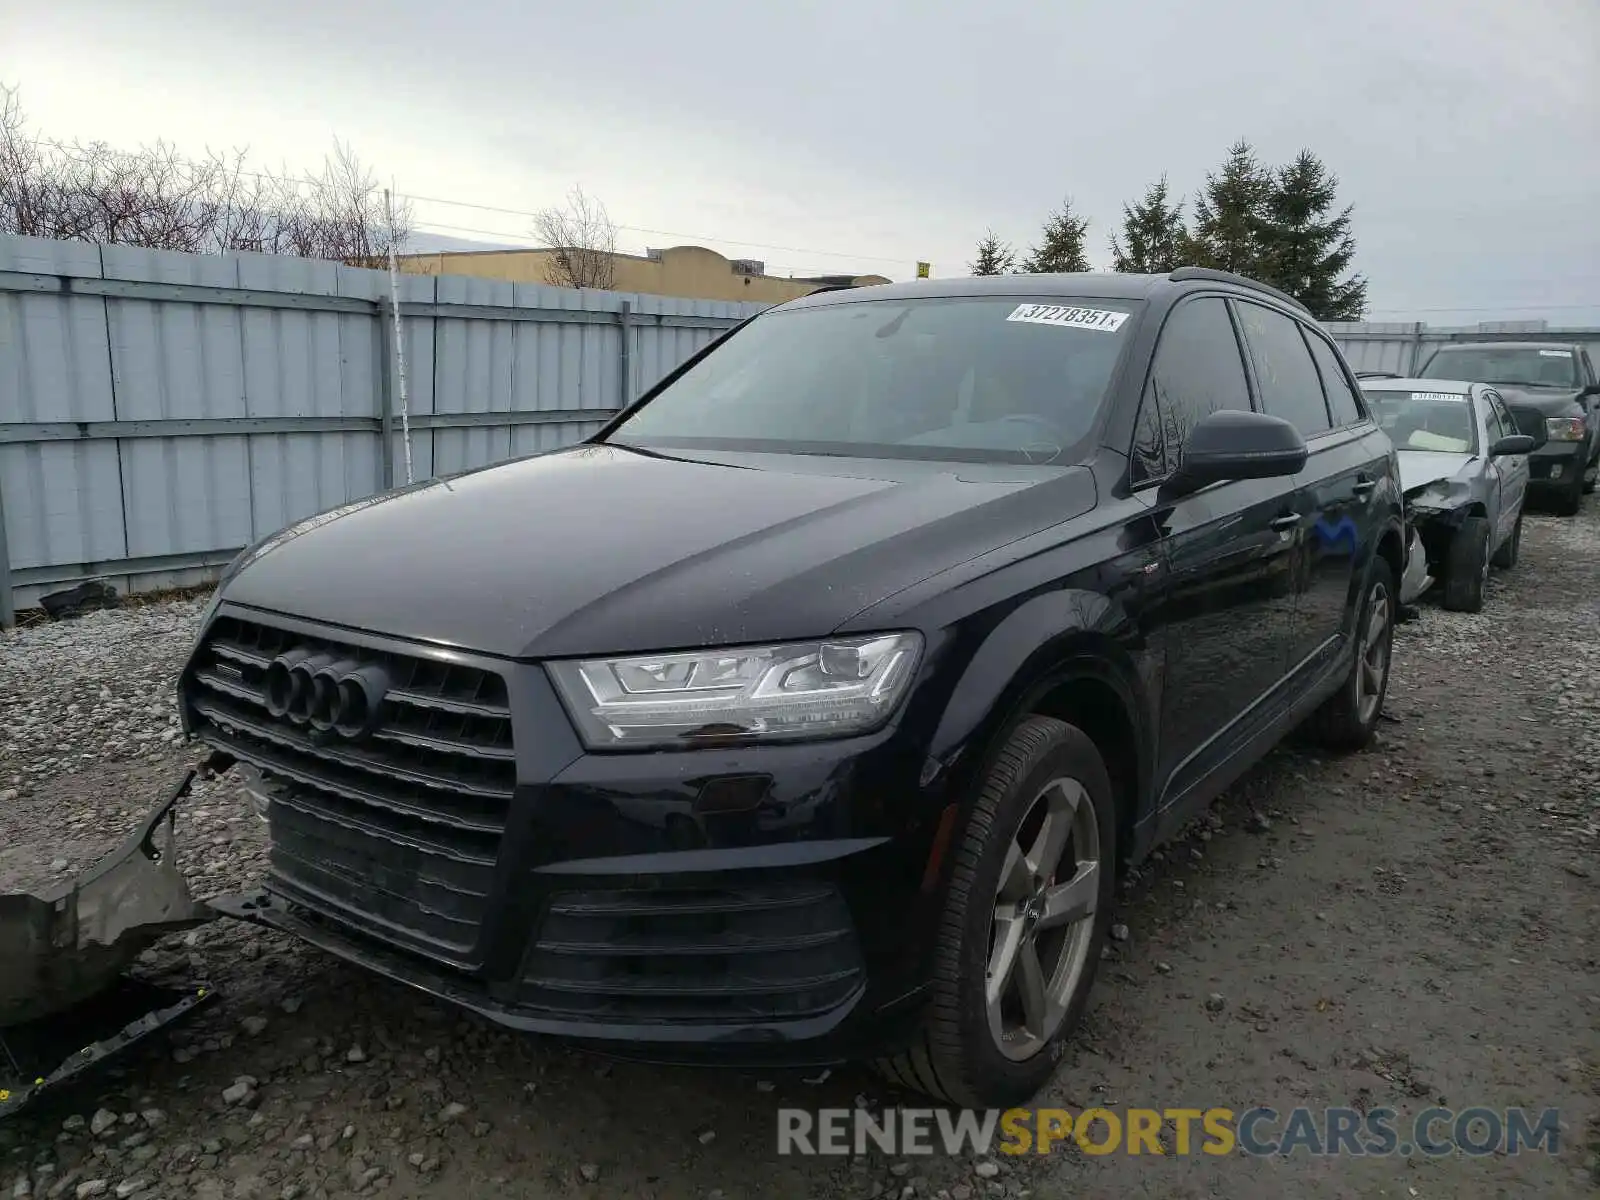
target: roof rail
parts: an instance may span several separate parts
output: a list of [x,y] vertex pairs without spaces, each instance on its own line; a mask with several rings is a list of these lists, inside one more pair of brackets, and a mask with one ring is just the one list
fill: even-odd
[[1181,282],[1198,280],[1225,283],[1268,294],[1310,315],[1310,311],[1303,303],[1279,289],[1250,278],[1225,271],[1197,266],[1184,266],[1169,272],[1168,279],[1173,282]]

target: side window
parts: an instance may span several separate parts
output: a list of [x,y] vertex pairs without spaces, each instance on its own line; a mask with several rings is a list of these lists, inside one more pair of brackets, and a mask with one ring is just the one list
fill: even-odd
[[1136,484],[1164,477],[1179,465],[1189,429],[1212,412],[1222,410],[1248,410],[1250,401],[1247,381],[1234,327],[1221,297],[1201,297],[1181,302],[1171,313],[1162,330],[1142,400],[1133,451],[1133,480]]
[[1319,375],[1295,320],[1260,305],[1235,301],[1245,339],[1255,369],[1263,411],[1288,420],[1308,439],[1330,430],[1331,422]]
[[1585,377],[1586,384],[1593,384],[1597,382],[1597,378],[1594,366],[1587,350],[1580,351]]
[[1485,391],[1483,395],[1486,402],[1485,418],[1490,444],[1513,431],[1509,424],[1502,415],[1498,396],[1493,391]]
[[1148,386],[1141,401],[1130,467],[1133,485],[1163,478],[1168,472],[1166,457],[1166,442],[1160,404],[1154,389]]
[[1308,330],[1303,330],[1320,374],[1335,429],[1363,420],[1364,412],[1356,395],[1340,367],[1338,359],[1332,348],[1323,338]]
[[1488,390],[1487,395],[1493,416],[1497,419],[1501,429],[1501,436],[1509,436],[1518,434],[1520,430],[1515,420],[1507,409],[1503,398],[1499,393]]

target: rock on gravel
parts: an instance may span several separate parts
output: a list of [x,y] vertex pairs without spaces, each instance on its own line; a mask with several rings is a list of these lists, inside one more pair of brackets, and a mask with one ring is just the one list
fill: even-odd
[[[66,882],[111,851],[206,751],[182,739],[173,690],[206,602],[203,598],[89,613],[78,620],[0,631],[0,790],[15,794],[0,803],[0,891],[38,892]],[[199,779],[177,819],[179,861],[198,897],[244,889],[258,878],[265,866],[263,829],[248,807],[236,771],[221,779]]]

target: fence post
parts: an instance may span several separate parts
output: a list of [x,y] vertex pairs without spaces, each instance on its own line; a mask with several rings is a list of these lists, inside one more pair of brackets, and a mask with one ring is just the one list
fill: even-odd
[[0,495],[0,629],[9,628],[15,624],[15,604],[11,580],[10,563],[7,544],[3,495]]
[[1421,354],[1424,344],[1426,325],[1423,321],[1413,322],[1410,361],[1405,374],[1414,377],[1420,365]]
[[621,335],[621,379],[620,386],[619,409],[624,408],[631,402],[633,390],[632,379],[632,305],[630,300],[622,300],[619,316]]
[[377,341],[379,362],[379,387],[380,445],[378,458],[381,491],[393,489],[394,479],[393,432],[394,416],[394,366],[392,320],[389,300],[380,296],[377,302],[376,316],[378,326]]

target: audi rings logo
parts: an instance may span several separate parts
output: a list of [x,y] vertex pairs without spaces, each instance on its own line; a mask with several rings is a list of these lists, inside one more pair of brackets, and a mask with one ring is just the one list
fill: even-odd
[[391,682],[382,666],[361,663],[303,646],[281,654],[269,664],[265,678],[266,707],[273,716],[299,726],[309,726],[316,734],[356,741],[369,737],[380,724],[383,702]]

